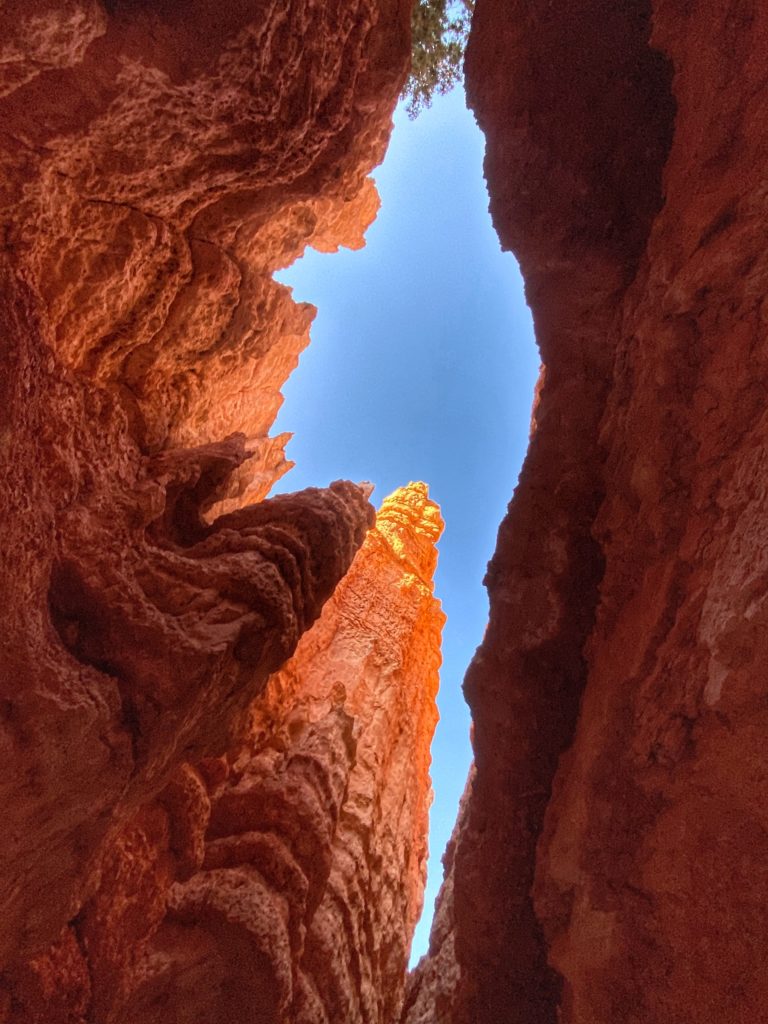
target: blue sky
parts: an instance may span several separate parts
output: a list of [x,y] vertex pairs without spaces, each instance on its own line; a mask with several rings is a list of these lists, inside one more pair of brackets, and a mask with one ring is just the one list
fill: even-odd
[[487,211],[488,199],[482,174],[484,141],[458,87],[411,122],[400,106],[386,159],[374,174],[383,205],[360,252],[310,253],[278,277],[294,288],[294,297],[318,306],[311,344],[283,391],[285,400],[274,430],[295,432],[287,452],[297,465],[280,483],[279,491],[325,485],[337,477],[374,482],[373,504],[410,480],[424,480],[441,508],[447,526],[439,547],[436,591],[446,613],[439,707],[441,719],[434,739],[432,773],[435,798],[431,813],[429,874],[424,913],[414,938],[413,959],[426,951],[433,904],[442,876],[440,858],[451,832],[470,761],[469,714],[461,692],[462,677],[486,626],[488,605],[482,579],[526,449],[533,389],[539,363],[518,269],[512,254],[502,253]]

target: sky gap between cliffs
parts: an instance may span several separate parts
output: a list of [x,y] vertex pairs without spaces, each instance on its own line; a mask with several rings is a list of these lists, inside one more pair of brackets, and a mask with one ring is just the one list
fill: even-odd
[[362,251],[307,255],[278,277],[294,289],[294,299],[312,302],[320,310],[312,328],[312,342],[284,389],[285,401],[273,431],[294,431],[287,455],[297,463],[276,490],[291,491],[341,478],[373,480],[375,504],[408,480],[425,480],[446,521],[436,576],[436,591],[446,613],[439,703],[440,719],[432,749],[432,776],[435,798],[431,813],[429,874],[423,914],[414,938],[412,960],[426,952],[434,902],[442,876],[440,859],[452,829],[471,758],[468,711],[461,692],[462,677],[486,626],[488,603],[481,580],[527,447],[532,397],[539,361],[520,274],[512,254],[502,253],[491,223],[482,168],[484,140],[465,104],[462,88],[436,100],[416,121],[409,121],[402,104],[395,113],[395,127],[384,164],[373,173],[383,204]]

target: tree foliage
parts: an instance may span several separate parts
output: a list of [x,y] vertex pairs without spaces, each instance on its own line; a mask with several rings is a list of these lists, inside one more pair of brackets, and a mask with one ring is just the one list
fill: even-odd
[[410,74],[403,91],[403,96],[407,101],[407,113],[411,119],[416,118],[422,109],[429,107],[435,94],[445,94],[461,79],[463,58],[470,26],[474,0],[415,0],[412,16],[412,65]]

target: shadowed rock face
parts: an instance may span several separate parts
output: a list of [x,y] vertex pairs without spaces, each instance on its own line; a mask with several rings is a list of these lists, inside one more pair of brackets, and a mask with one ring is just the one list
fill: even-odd
[[161,922],[171,881],[195,866],[208,791],[187,763],[226,752],[249,704],[291,654],[347,570],[374,519],[366,490],[345,482],[256,504],[286,467],[280,438],[268,438],[283,382],[305,344],[313,308],[295,303],[270,277],[317,237],[322,248],[359,243],[377,203],[366,174],[382,157],[407,57],[407,7],[398,3],[152,3],[19,0],[0,11],[0,206],[4,234],[0,265],[0,509],[3,524],[0,674],[0,745],[7,768],[0,788],[6,813],[0,845],[0,1018],[74,1021],[102,1010],[103,992],[84,966],[91,950],[106,943],[114,981],[123,975],[125,950]]
[[486,170],[493,217],[502,242],[519,256],[544,364],[536,402],[530,450],[489,570],[490,624],[464,685],[473,712],[476,767],[470,796],[458,827],[430,953],[412,980],[405,1021],[453,1024],[574,1024],[744,1021],[765,1017],[766,871],[767,846],[763,616],[766,598],[764,481],[766,348],[762,309],[768,281],[765,198],[768,26],[765,7],[749,3],[512,3],[478,0],[467,59],[467,93],[487,138]]

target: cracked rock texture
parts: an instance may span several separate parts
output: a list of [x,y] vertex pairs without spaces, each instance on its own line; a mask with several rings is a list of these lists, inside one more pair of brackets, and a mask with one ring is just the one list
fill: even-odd
[[[4,815],[0,855],[0,1019],[21,1023],[111,1020],[130,995],[148,937],[162,926],[175,885],[197,886],[220,758],[241,743],[248,708],[291,655],[349,567],[375,518],[364,488],[346,482],[261,501],[286,468],[283,437],[269,438],[284,381],[307,342],[313,307],[295,303],[271,275],[310,246],[358,246],[379,202],[366,175],[384,154],[392,112],[407,66],[409,8],[398,0],[264,2],[9,0],[0,9],[0,485],[2,609],[0,613],[0,749],[6,767],[0,786]],[[342,726],[327,742],[342,749],[348,738]],[[250,950],[253,938],[237,934],[234,946]]]
[[[766,227],[768,7],[750,0],[626,3],[477,0],[466,66],[469,100],[487,137],[486,173],[500,241],[520,258],[543,359],[530,450],[489,570],[490,624],[464,684],[474,717],[475,776],[449,859],[450,868],[430,952],[411,981],[405,1021],[450,1024],[701,1024],[767,1020],[768,852],[765,673],[768,578],[766,571]],[[439,963],[456,961],[448,992]]]

